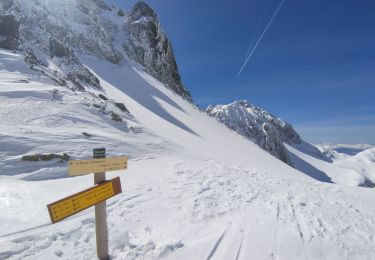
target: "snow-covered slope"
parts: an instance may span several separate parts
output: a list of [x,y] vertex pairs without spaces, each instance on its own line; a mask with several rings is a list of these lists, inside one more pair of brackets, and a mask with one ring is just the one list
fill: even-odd
[[315,146],[324,154],[328,157],[332,159],[334,161],[338,159],[341,159],[356,155],[357,154],[363,151],[374,147],[373,145],[365,144],[316,144]]
[[[92,259],[95,255],[94,222],[92,208],[58,224],[50,225],[46,204],[92,185],[92,175],[66,179],[66,163],[55,162],[21,162],[21,155],[43,152],[66,152],[73,158],[89,158],[91,148],[106,146],[109,156],[126,155],[130,156],[129,170],[124,173],[111,173],[108,177],[121,176],[124,193],[110,200],[108,208],[109,214],[110,250],[113,259],[226,259],[230,258],[245,259],[320,259],[323,255],[330,259],[371,257],[375,250],[372,237],[375,233],[371,220],[375,217],[373,190],[343,187],[316,181],[295,170],[217,122],[166,88],[156,80],[135,67],[114,65],[91,57],[81,57],[82,62],[99,78],[103,89],[96,93],[116,99],[100,102],[91,93],[73,92],[67,88],[54,85],[51,79],[22,65],[22,55],[2,51],[0,95],[2,123],[0,141],[2,145],[0,166],[1,172],[0,191],[0,257],[8,259]],[[116,110],[124,122],[111,121],[110,112],[114,101],[125,103],[131,114]],[[53,88],[58,90],[57,98],[53,98]]]
[[[124,192],[108,201],[109,247],[112,259],[321,259],[371,259],[375,252],[374,236],[375,202],[374,190],[322,182],[308,176],[284,163],[201,111],[176,92],[145,72],[143,66],[127,61],[116,64],[94,53],[78,53],[74,55],[79,62],[65,69],[62,59],[49,56],[40,48],[33,48],[34,56],[24,50],[14,51],[0,49],[0,181],[0,259],[95,259],[94,213],[92,208],[54,225],[50,224],[47,208],[47,204],[92,186],[93,177],[89,175],[72,178],[67,178],[67,162],[57,159],[46,161],[22,161],[22,156],[40,153],[68,154],[73,160],[91,158],[92,148],[106,147],[108,156],[129,155],[129,169],[124,172],[107,173],[109,178],[120,176]],[[90,81],[79,80],[85,91],[77,91],[73,83],[60,84],[60,75],[75,71],[77,67]],[[86,4],[93,3],[103,5],[102,1],[81,1]],[[35,2],[52,4],[56,1],[40,0]],[[39,62],[30,69],[30,59]],[[18,1],[23,4],[35,1]],[[100,86],[92,86],[99,82]]]
[[253,141],[266,151],[283,161],[287,163],[291,163],[283,144],[285,142],[291,144],[300,144],[302,141],[291,125],[285,122],[281,119],[274,116],[268,112],[258,107],[251,105],[245,100],[240,100],[227,105],[222,105],[210,106],[205,110],[208,114],[224,124],[241,135]]
[[328,144],[316,146],[329,158],[333,161],[327,161],[321,160],[311,155],[311,153],[299,145],[286,145],[290,157],[294,164],[296,169],[306,173],[311,176],[317,176],[325,173],[328,176],[336,183],[346,185],[370,187],[374,187],[375,184],[374,179],[375,165],[373,162],[373,152],[374,148],[368,149],[372,145],[342,145],[326,145]]
[[[25,144],[24,135],[26,132],[30,149],[20,149],[18,156],[28,153],[35,153],[49,150],[50,144],[48,140],[54,140],[54,148],[50,152],[65,152],[75,157],[86,155],[77,153],[77,147],[66,141],[88,144],[79,149],[90,153],[91,147],[105,144],[119,146],[123,152],[135,153],[145,145],[140,144],[138,149],[133,150],[133,138],[139,143],[138,136],[146,133],[152,137],[149,145],[160,147],[160,142],[170,143],[168,149],[174,147],[191,156],[213,158],[220,158],[240,163],[252,163],[255,167],[270,171],[276,171],[291,174],[291,168],[276,160],[272,160],[269,164],[265,165],[261,162],[272,158],[269,154],[260,150],[253,143],[245,144],[240,136],[233,135],[230,130],[209,118],[195,107],[178,96],[174,95],[159,82],[145,73],[136,68],[116,65],[88,57],[81,57],[82,62],[100,81],[103,89],[89,92],[73,92],[68,88],[54,85],[52,80],[42,74],[29,69],[24,63],[21,55],[2,51],[0,56],[3,66],[7,69],[13,67],[14,73],[2,72],[1,95],[4,109],[1,110],[3,120],[2,124],[3,128],[2,135],[14,138],[18,137]],[[117,103],[124,104],[131,113],[123,112],[114,105]],[[120,116],[123,122],[116,122],[112,120],[112,112]],[[227,136],[226,143],[222,143],[222,136]],[[125,142],[131,143],[125,147],[120,147]],[[239,148],[243,154],[234,154]],[[53,92],[57,92],[57,98],[53,97]],[[110,100],[99,99],[99,95]],[[300,175],[296,170],[295,175]],[[250,159],[248,154],[252,155]]]
[[97,88],[101,87],[99,81],[85,69],[78,56],[83,54],[90,55],[115,64],[127,63],[132,60],[143,66],[146,71],[162,82],[166,86],[186,99],[191,102],[190,93],[183,87],[171,45],[160,24],[154,11],[145,2],[139,2],[127,13],[115,6],[110,6],[102,0],[68,0],[64,1],[46,0],[7,0],[0,2],[0,48],[20,51],[26,54],[26,61],[37,70],[43,70],[48,66],[40,56],[47,56],[54,58],[54,62],[57,66],[48,75],[61,85],[70,87],[81,91],[87,90],[86,85]]
[[368,158],[353,157],[345,162],[338,163],[338,159],[346,158],[357,153],[362,150],[372,146],[366,145],[320,145],[318,148],[302,140],[299,135],[292,126],[281,119],[258,107],[252,105],[245,101],[236,101],[227,105],[210,106],[205,110],[210,116],[215,118],[226,126],[249,140],[254,142],[262,148],[281,160],[289,164],[298,170],[315,179],[324,182],[334,182],[342,185],[371,187],[374,185],[371,177],[374,170],[374,165],[363,167],[363,159],[369,161]]
[[281,160],[293,166],[295,165],[289,157],[288,150],[284,147],[284,143],[291,145],[297,148],[301,151],[321,160],[330,161],[327,157],[322,154],[316,147],[302,140],[297,132],[292,128],[294,127],[283,120],[275,116],[261,108],[252,105],[245,100],[240,100],[227,105],[222,105],[210,106],[205,110],[209,115],[216,118],[217,120],[236,132],[259,145],[262,148]]
[[336,160],[334,163],[339,166],[351,169],[355,169],[357,172],[361,172],[367,180],[371,181],[373,186],[375,183],[375,148],[371,148],[364,151],[360,152],[354,156],[345,158],[346,159]]

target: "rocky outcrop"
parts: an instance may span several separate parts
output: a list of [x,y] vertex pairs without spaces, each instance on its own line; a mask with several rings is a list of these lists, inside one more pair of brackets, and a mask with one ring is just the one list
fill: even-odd
[[25,57],[24,58],[25,62],[30,65],[33,66],[37,66],[41,65],[42,66],[46,66],[40,62],[36,56],[31,48],[26,48],[24,52]]
[[145,2],[138,2],[128,14],[126,25],[127,40],[123,46],[129,58],[142,65],[147,71],[150,74],[159,80],[175,92],[190,102],[192,101],[191,96],[187,89],[183,86],[174,55],[172,47],[162,28],[161,27],[156,14]]
[[286,148],[284,147],[284,143],[292,144],[300,144],[302,141],[300,137],[290,124],[287,123],[264,110],[258,107],[255,107],[244,100],[242,101],[236,101],[228,105],[209,106],[206,111],[210,116],[214,117],[219,121],[223,123],[228,127],[243,136],[253,141],[262,148],[281,160],[291,165]]
[[119,103],[118,102],[114,103],[115,106],[123,112],[130,113],[126,106],[122,103]]
[[92,86],[98,89],[101,89],[100,81],[91,71],[86,68],[82,66],[79,67],[71,73],[71,77],[73,77],[80,81],[81,82],[90,86]]
[[14,8],[14,0],[2,0],[0,4],[0,8],[5,11],[6,11],[12,8],[13,6]]
[[70,57],[71,54],[69,48],[57,40],[53,38],[51,38],[50,41],[50,54],[51,58],[56,57],[61,57],[59,58],[66,57]]
[[4,15],[0,16],[0,48],[8,49],[13,50],[17,49],[19,44],[19,40],[20,34],[19,35],[20,24],[14,15]]
[[[146,71],[160,81],[166,86],[187,100],[192,101],[190,94],[182,84],[172,47],[158,21],[156,13],[144,2],[139,2],[127,13],[115,6],[110,6],[103,0],[81,0],[61,1],[39,0],[1,0],[0,5],[0,48],[23,51],[25,55],[25,60],[32,68],[41,72],[51,78],[58,84],[63,84],[75,90],[88,91],[88,87],[101,88],[99,80],[82,64],[79,57],[83,55],[89,55],[115,64],[119,64],[132,60],[143,66]],[[38,55],[49,57],[60,69],[55,72],[49,72],[46,64],[40,63],[47,59]]]

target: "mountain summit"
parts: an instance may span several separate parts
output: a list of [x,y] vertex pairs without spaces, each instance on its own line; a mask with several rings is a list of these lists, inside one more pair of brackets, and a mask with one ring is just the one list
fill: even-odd
[[253,141],[266,151],[285,162],[292,165],[292,163],[288,157],[288,153],[283,143],[294,144],[301,144],[302,142],[301,138],[291,125],[260,108],[252,105],[245,100],[239,100],[227,105],[210,106],[205,110],[208,114],[224,124],[241,135]]
[[[84,55],[90,55],[115,64],[134,61],[144,67],[145,71],[152,75],[166,86],[185,99],[192,103],[191,96],[187,89],[183,86],[171,45],[157,18],[155,13],[150,6],[143,2],[138,2],[128,14],[116,6],[110,6],[101,0],[71,0],[61,1],[39,0],[6,0],[0,2],[0,25],[2,29],[0,33],[0,48],[20,51],[25,53],[26,61],[35,69],[43,72],[48,75],[61,85],[66,85],[77,90],[86,90],[85,86],[90,87],[100,88],[100,82],[83,66],[80,58]],[[45,69],[44,56],[54,58],[60,67],[51,73]]]
[[184,87],[181,80],[171,44],[161,26],[153,9],[144,2],[138,2],[128,14],[128,18],[126,22],[127,41],[123,46],[129,57],[145,67],[148,73],[161,81],[168,87],[172,89],[177,93],[189,101],[192,101],[190,94]]
[[[34,259],[89,260],[96,259],[95,219],[93,207],[52,226],[46,205],[91,187],[93,175],[68,177],[69,161],[91,159],[95,148],[105,147],[107,158],[128,156],[127,171],[107,172],[108,180],[119,176],[124,192],[107,201],[107,216],[110,259],[235,259],[239,260],[298,259],[373,259],[375,251],[375,199],[373,190],[355,187],[360,186],[370,187],[375,180],[375,147],[333,163],[316,158],[289,124],[265,111],[244,101],[208,108],[210,117],[193,105],[179,78],[171,46],[161,28],[154,11],[142,2],[128,12],[99,0],[0,0],[0,259]],[[224,122],[246,138],[218,122],[215,117]],[[291,167],[274,156],[288,161],[296,167]],[[260,148],[259,144],[274,155]]]

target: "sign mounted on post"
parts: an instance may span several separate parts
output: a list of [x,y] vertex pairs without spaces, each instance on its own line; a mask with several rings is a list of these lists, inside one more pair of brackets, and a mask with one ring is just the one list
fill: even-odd
[[95,222],[97,251],[97,255],[100,260],[105,260],[109,259],[108,246],[108,232],[107,223],[106,200],[122,192],[121,183],[119,177],[106,181],[106,171],[115,171],[127,169],[128,158],[124,157],[106,158],[106,148],[97,148],[93,150],[93,160],[79,160],[69,161],[68,166],[68,176],[78,176],[92,173],[94,176],[94,182],[95,186],[60,200],[47,205],[52,223],[55,223],[95,205]]
[[94,159],[101,158],[105,158],[106,156],[106,149],[104,148],[96,148],[94,149],[93,150],[93,157]]
[[52,223],[55,223],[86,209],[101,202],[106,200],[122,192],[121,184],[119,176],[109,181],[106,181],[96,186],[83,191],[47,205],[50,216]]
[[116,171],[128,169],[127,168],[128,157],[115,157],[113,158],[103,158],[87,160],[79,160],[69,161],[68,172],[70,176],[77,176],[101,172]]

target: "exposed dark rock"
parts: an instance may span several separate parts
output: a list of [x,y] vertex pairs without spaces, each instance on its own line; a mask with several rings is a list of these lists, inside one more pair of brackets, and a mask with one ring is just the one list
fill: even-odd
[[70,156],[65,153],[61,154],[55,154],[51,153],[53,154],[42,154],[26,155],[22,157],[22,161],[35,161],[33,162],[40,161],[47,161],[55,159],[59,159],[62,161],[68,161],[70,157]]
[[24,57],[25,62],[29,64],[30,65],[36,65],[34,66],[42,65],[40,61],[38,60],[36,56],[32,50],[33,49],[27,48],[25,51],[25,59]]
[[127,113],[131,113],[129,111],[123,103],[115,103],[115,106],[121,110],[122,111]]
[[138,1],[140,2],[136,3],[129,14],[129,18],[134,21],[140,19],[138,18],[147,17],[151,17],[156,19],[157,17],[157,16],[153,9],[143,1]]
[[18,48],[20,35],[19,34],[20,24],[13,15],[3,15],[5,16],[0,16],[0,48],[8,49],[11,50],[15,50]]
[[93,0],[98,6],[99,7],[104,10],[108,11],[112,11],[112,8],[105,2],[107,1],[99,0]]
[[123,17],[125,16],[125,13],[121,8],[117,13],[118,16]]
[[25,155],[22,157],[22,161],[39,161],[40,159],[40,155]]
[[258,107],[253,106],[246,101],[236,101],[228,105],[209,106],[206,111],[211,116],[216,118],[227,126],[241,135],[253,141],[262,148],[281,160],[293,166],[290,160],[289,160],[287,151],[283,143],[294,144],[300,144],[302,141],[297,133],[290,124],[287,123],[264,110]]
[[121,117],[117,114],[115,112],[111,111],[111,119],[116,122],[122,122],[123,121]]
[[370,180],[366,178],[364,182],[365,183],[360,184],[359,187],[371,188],[375,188],[375,184]]
[[128,14],[128,19],[126,25],[128,37],[127,36],[127,41],[123,46],[130,59],[134,60],[145,67],[146,71],[166,85],[169,88],[190,102],[192,101],[191,96],[187,89],[182,84],[172,47],[158,21],[157,16],[153,10],[145,2],[138,2]]
[[101,99],[106,101],[107,100],[109,99],[105,96],[101,94],[97,95],[100,97],[98,98],[102,98]]
[[1,3],[0,3],[2,6],[4,10],[8,10],[14,5],[14,1],[12,0],[1,0]]
[[71,55],[69,48],[64,46],[64,44],[60,42],[53,38],[50,38],[50,53],[51,57],[70,57],[70,53]]
[[78,70],[74,71],[74,76],[75,74],[76,78],[85,83],[96,88],[101,89],[100,81],[95,75],[91,73],[91,71],[84,67],[80,67]]
[[85,83],[89,85],[90,86],[100,89],[102,89],[99,79],[86,68],[81,65],[78,66],[80,67],[76,69],[68,74],[66,79],[72,82],[77,90],[80,91],[85,91],[85,87],[80,82]]
[[53,89],[52,92],[52,100],[57,100],[58,99],[60,95],[58,90],[57,89]]
[[32,65],[31,64],[31,68],[34,70],[39,72],[49,78],[53,81],[54,81],[56,85],[63,86],[67,86],[66,80],[62,78],[57,78],[45,72],[44,71],[37,68]]
[[90,13],[90,9],[87,7],[81,2],[80,1],[79,8],[84,14],[89,15]]
[[88,138],[90,138],[94,136],[90,134],[85,132],[82,132],[82,136],[83,135]]
[[[111,7],[103,0],[80,0],[74,1],[69,5],[64,4],[64,1],[55,1],[53,6],[47,1],[30,0],[24,1],[0,0],[0,48],[25,50],[25,61],[35,70],[42,71],[59,85],[64,85],[71,80],[74,90],[84,91],[92,87],[101,89],[99,79],[83,66],[78,57],[83,54],[88,55],[117,64],[123,61],[126,51],[126,56],[142,65],[149,74],[153,76],[169,88],[187,100],[192,102],[190,94],[183,86],[171,45],[159,23],[155,13],[145,2],[140,2],[135,5],[131,12],[127,13],[116,7]],[[40,68],[42,59],[38,56],[40,52],[53,57],[56,65],[64,67],[64,75],[53,75],[44,68]],[[127,40],[119,45],[118,39],[123,37]],[[28,46],[33,46],[34,54],[31,50],[27,50]],[[124,19],[112,19],[118,16],[124,16]]]
[[61,78],[62,79],[58,79],[56,83],[58,84],[56,85],[63,86],[67,86],[67,83],[65,79]]
[[84,87],[79,81],[76,77],[75,74],[71,73],[70,72],[67,76],[67,79],[72,82],[75,87],[76,90],[80,91],[84,91],[85,89]]

